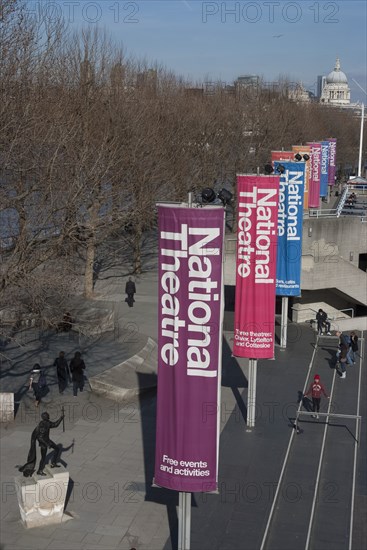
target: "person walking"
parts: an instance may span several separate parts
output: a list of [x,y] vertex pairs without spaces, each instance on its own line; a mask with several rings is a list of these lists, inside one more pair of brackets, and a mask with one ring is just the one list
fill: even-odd
[[321,397],[321,393],[323,393],[325,397],[329,399],[329,397],[326,392],[324,387],[320,380],[320,377],[317,373],[314,377],[314,381],[311,384],[308,390],[305,394],[306,397],[311,394],[313,406],[313,410],[314,414],[312,416],[318,420],[319,416]]
[[84,370],[86,369],[86,365],[81,357],[81,353],[78,351],[76,351],[74,357],[70,362],[70,366],[69,366],[72,377],[73,387],[73,394],[76,398],[79,389],[80,393],[83,391],[84,383]]
[[136,287],[134,282],[130,276],[129,279],[126,283],[125,289],[125,293],[127,294],[125,301],[128,303],[129,307],[133,307],[133,303],[135,302],[134,297],[135,292],[136,294]]
[[358,350],[358,336],[353,330],[350,334],[350,347],[348,353],[350,359],[354,365],[356,361],[356,357],[355,355]]
[[62,351],[60,351],[59,356],[55,359],[54,364],[56,368],[57,375],[59,388],[59,394],[63,394],[70,380],[70,376],[68,364],[67,360],[65,358],[65,353]]
[[22,472],[25,477],[30,477],[33,473],[35,469],[36,459],[36,442],[38,441],[41,451],[41,457],[37,474],[41,476],[45,476],[47,475],[44,471],[46,460],[47,451],[48,447],[52,448],[54,451],[51,461],[51,468],[56,468],[61,466],[58,463],[60,452],[60,447],[50,439],[49,435],[50,429],[58,427],[64,417],[64,414],[55,422],[50,421],[49,413],[45,412],[41,416],[41,421],[35,429],[33,430],[31,438],[31,444],[26,464],[18,468],[20,472]]
[[330,323],[328,320],[326,312],[324,311],[320,308],[318,311],[316,316],[318,333],[320,335],[322,335],[323,329],[325,329],[325,334],[327,335],[331,335],[330,330]]
[[41,401],[41,399],[47,392],[47,382],[45,373],[38,363],[34,365],[34,366],[31,372],[29,383],[29,389],[33,389],[35,400],[35,406],[38,407]]
[[349,348],[349,338],[340,331],[337,331],[336,334],[339,339],[339,342],[337,355],[337,359],[340,363],[342,373],[340,378],[345,379],[346,377],[346,362],[350,365],[354,364],[348,354]]

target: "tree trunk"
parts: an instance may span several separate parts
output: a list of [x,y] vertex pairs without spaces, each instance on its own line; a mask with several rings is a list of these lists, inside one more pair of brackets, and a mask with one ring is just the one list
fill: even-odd
[[140,227],[136,227],[138,228],[135,228],[133,256],[133,272],[139,274],[142,272],[141,246],[142,236],[142,231]]
[[85,270],[84,283],[84,294],[86,298],[91,298],[93,295],[93,270],[95,255],[95,248],[94,239],[88,239],[87,243],[86,256]]

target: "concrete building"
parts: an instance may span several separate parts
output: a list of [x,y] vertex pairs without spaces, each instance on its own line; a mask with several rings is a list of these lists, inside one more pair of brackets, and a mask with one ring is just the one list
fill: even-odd
[[[305,218],[303,224],[301,287],[301,296],[289,300],[289,317],[292,317],[292,307],[300,303],[305,311],[310,304],[323,303],[332,309],[337,311],[346,310],[346,316],[367,315],[367,218],[351,215],[336,217],[313,217]],[[236,249],[236,235],[227,235],[225,270],[225,284],[229,288],[226,296],[230,300],[234,300],[234,291],[236,271],[235,253]],[[315,317],[315,313],[310,307],[305,318],[310,319]]]

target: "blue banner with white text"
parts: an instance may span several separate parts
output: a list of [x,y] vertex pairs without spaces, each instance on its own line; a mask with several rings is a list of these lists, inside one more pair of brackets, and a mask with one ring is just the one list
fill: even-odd
[[303,216],[303,207],[305,172],[305,162],[280,162],[274,161],[274,168],[275,173],[281,172],[280,177],[279,199],[278,210],[278,228],[276,282],[276,294],[280,296],[299,296],[301,292],[300,280],[301,276],[302,240]]

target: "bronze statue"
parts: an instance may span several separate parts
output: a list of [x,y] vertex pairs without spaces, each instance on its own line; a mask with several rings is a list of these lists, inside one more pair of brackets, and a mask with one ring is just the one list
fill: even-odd
[[42,420],[32,432],[30,449],[28,454],[27,463],[19,468],[19,471],[26,477],[32,476],[35,470],[36,458],[36,441],[38,441],[41,451],[41,458],[37,474],[44,477],[47,474],[43,471],[45,466],[47,450],[48,446],[54,450],[51,462],[51,468],[60,467],[58,463],[60,448],[49,437],[50,428],[58,427],[63,420],[65,415],[63,413],[57,421],[54,422],[50,421],[49,413],[45,412],[41,416]]

